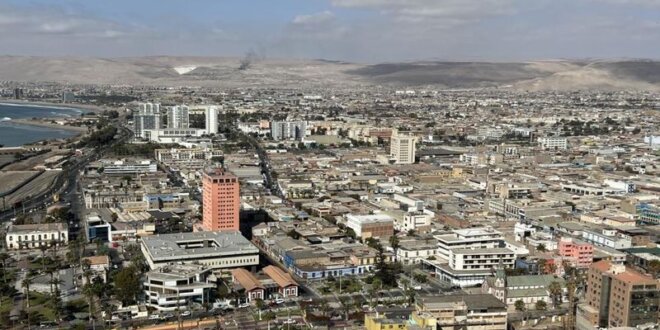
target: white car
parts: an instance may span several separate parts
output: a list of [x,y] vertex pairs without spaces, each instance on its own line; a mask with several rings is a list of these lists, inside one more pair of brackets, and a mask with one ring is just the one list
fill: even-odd
[[156,314],[151,314],[150,316],[149,314],[149,319],[153,320],[157,320],[160,319],[160,315]]
[[245,308],[250,307],[250,304],[248,303],[243,303],[239,305],[238,304],[238,308]]
[[179,314],[183,317],[186,317],[191,315],[191,312],[189,311],[184,311]]
[[292,319],[288,319],[282,322],[284,324],[295,324],[297,323],[296,320]]
[[277,304],[281,304],[285,302],[286,301],[282,298],[277,298],[273,301]]

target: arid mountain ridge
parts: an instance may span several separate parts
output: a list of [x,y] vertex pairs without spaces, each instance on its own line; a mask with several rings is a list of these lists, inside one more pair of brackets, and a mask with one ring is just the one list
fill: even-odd
[[345,88],[368,87],[453,89],[502,88],[514,90],[543,91],[597,90],[610,91],[623,90],[660,91],[660,61],[646,60],[552,60],[521,62],[453,62],[433,61],[373,64],[373,65],[324,60],[292,60],[270,59],[251,60],[246,66],[245,59],[212,57],[178,57],[172,56],[121,58],[32,57],[24,56],[0,56],[0,81],[39,82],[54,82],[74,84],[176,86],[196,86],[226,88],[253,87],[296,88]]

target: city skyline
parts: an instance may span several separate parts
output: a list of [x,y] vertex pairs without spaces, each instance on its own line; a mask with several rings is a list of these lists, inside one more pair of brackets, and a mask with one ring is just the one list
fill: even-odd
[[266,58],[319,58],[371,63],[392,61],[441,60],[509,61],[569,58],[657,58],[654,42],[660,35],[660,2],[651,0],[622,0],[534,1],[505,0],[469,1],[445,0],[434,1],[358,0],[268,1],[258,0],[249,2],[227,1],[220,2],[201,0],[190,2],[179,1],[99,2],[69,1],[64,3],[42,0],[28,2],[9,0],[0,2],[0,29],[3,33],[0,53],[9,55],[120,57],[167,55],[178,56],[189,55],[231,57],[241,57],[249,51]]

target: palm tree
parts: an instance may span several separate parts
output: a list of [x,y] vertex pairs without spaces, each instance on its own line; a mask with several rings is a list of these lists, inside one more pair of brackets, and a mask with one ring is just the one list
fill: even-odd
[[2,266],[3,282],[6,283],[6,274],[7,266],[6,264],[7,262],[10,258],[9,254],[3,252],[1,253],[0,254],[0,263],[2,263]]
[[32,283],[32,279],[28,277],[26,277],[22,282],[22,286],[25,290],[26,300],[26,306],[27,324],[27,328],[30,329],[30,310],[29,312],[30,305],[29,292],[29,288]]
[[49,248],[45,245],[41,245],[40,244],[39,249],[41,252],[42,253],[41,260],[42,271],[46,270],[45,269],[45,263],[44,265],[45,258],[45,254],[48,249]]
[[548,287],[548,291],[553,303],[553,305],[555,308],[560,304],[563,292],[562,287],[560,283],[556,281],[553,281]]

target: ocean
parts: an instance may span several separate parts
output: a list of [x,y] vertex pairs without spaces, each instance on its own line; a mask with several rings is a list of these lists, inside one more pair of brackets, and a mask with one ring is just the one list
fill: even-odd
[[81,115],[81,110],[63,107],[22,104],[4,103],[0,103],[0,144],[6,147],[17,146],[42,140],[58,138],[68,138],[77,134],[74,132],[60,129],[25,125],[13,123],[10,119],[27,118],[31,118],[35,117],[40,118],[55,118],[76,117]]

